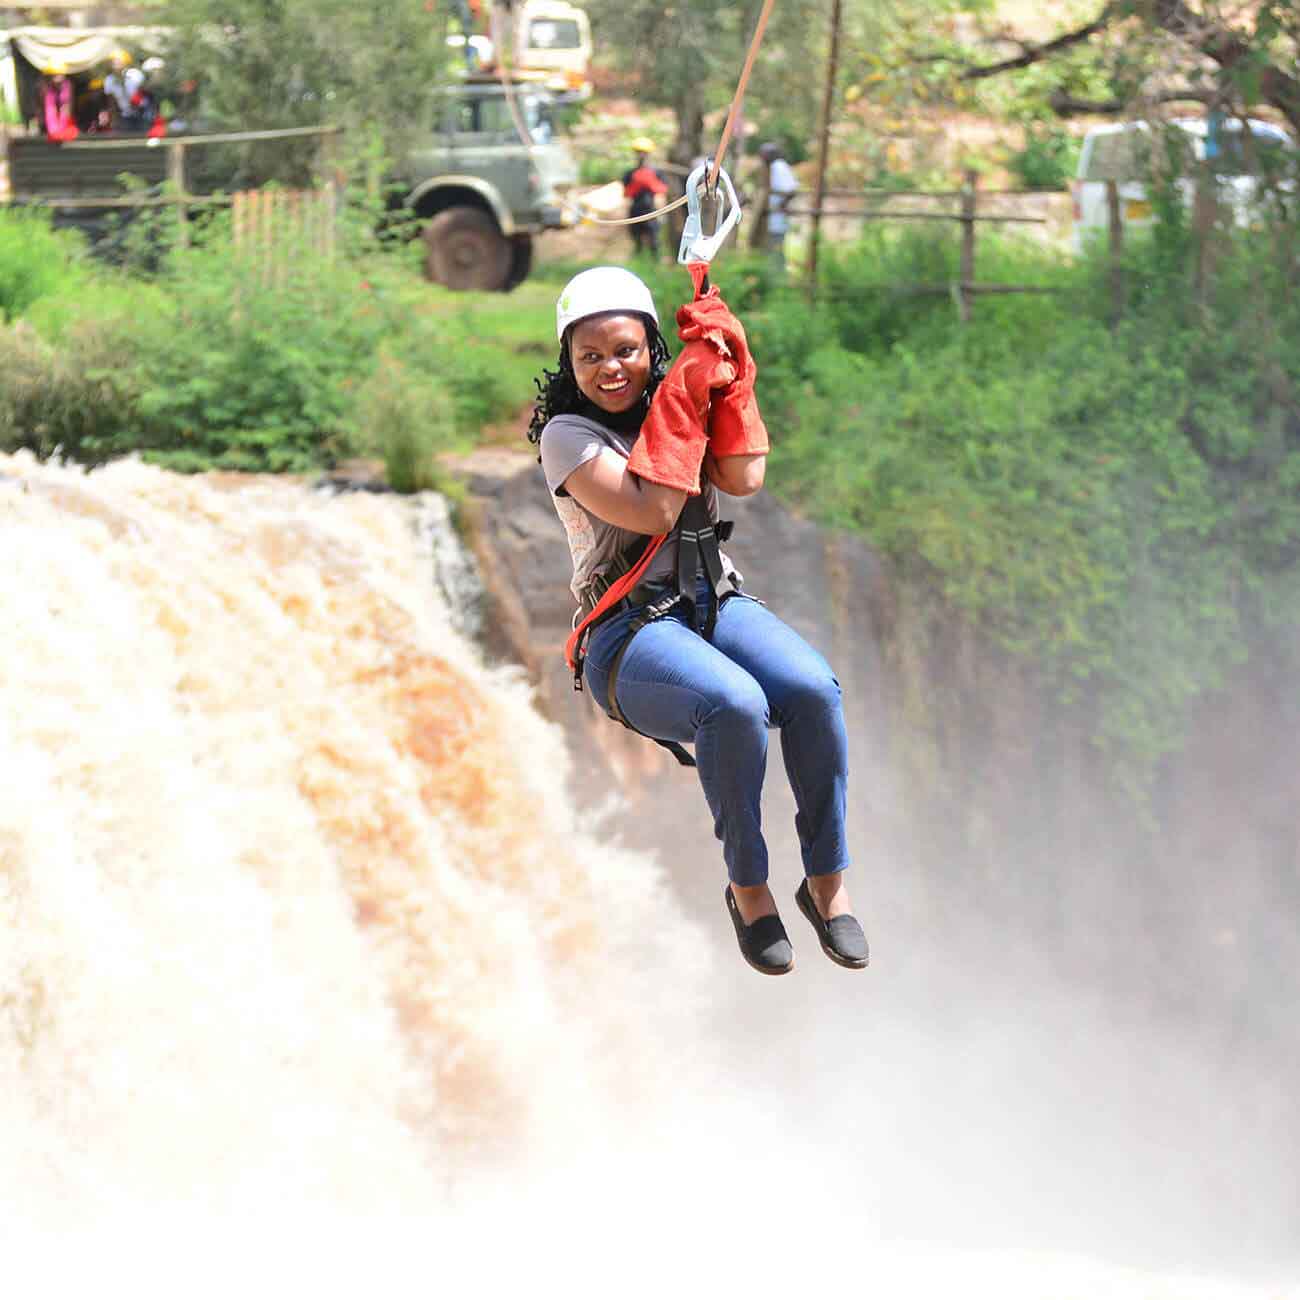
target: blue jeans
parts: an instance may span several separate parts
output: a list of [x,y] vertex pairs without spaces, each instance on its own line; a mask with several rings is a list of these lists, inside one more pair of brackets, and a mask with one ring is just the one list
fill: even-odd
[[[721,603],[712,643],[690,627],[682,607],[636,632],[623,658],[617,680],[617,701],[628,722],[649,737],[694,744],[698,773],[723,849],[729,880],[742,887],[763,884],[768,877],[768,853],[761,829],[761,792],[765,776],[769,727],[779,728],[784,762],[796,804],[796,828],[806,875],[834,874],[849,865],[845,828],[847,745],[839,685],[823,657],[757,600],[738,594]],[[608,674],[637,610],[628,610],[598,627],[590,640],[585,671],[588,688],[600,707],[607,708]],[[704,605],[700,602],[699,622],[703,627]]]

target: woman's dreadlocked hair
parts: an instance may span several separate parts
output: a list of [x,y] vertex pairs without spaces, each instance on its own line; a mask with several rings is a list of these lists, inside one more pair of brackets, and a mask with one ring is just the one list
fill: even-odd
[[[568,333],[561,343],[556,371],[543,369],[542,377],[534,380],[538,396],[527,433],[530,443],[538,444],[545,426],[553,416],[579,411],[587,402],[577,384],[569,353]],[[651,352],[651,373],[646,389],[637,408],[643,417],[658,386],[665,376],[671,360],[667,345],[654,321],[650,317],[642,315]]]

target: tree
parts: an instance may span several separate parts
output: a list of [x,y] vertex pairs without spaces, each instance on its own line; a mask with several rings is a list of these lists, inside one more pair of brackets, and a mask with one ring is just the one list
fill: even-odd
[[736,66],[738,44],[734,5],[721,0],[684,0],[665,4],[655,0],[593,0],[587,5],[593,26],[593,41],[601,57],[623,70],[645,104],[671,107],[675,113],[677,134],[669,152],[674,161],[686,166],[704,150],[704,115],[717,97],[728,66]]
[[[174,32],[171,60],[179,75],[199,81],[202,117],[217,130],[249,130],[334,123],[347,129],[350,150],[396,155],[429,123],[431,95],[446,61],[447,6],[430,0],[400,0],[384,5],[357,4],[354,0],[168,0],[163,19]],[[257,155],[258,179],[299,179],[310,153],[280,148]]]
[[[625,71],[643,103],[672,108],[677,132],[669,155],[682,166],[715,149],[717,140],[706,137],[705,117],[728,109],[763,5],[761,0],[676,0],[587,0],[599,57]],[[746,96],[745,111],[750,120],[779,113],[793,131],[813,131],[825,40],[825,13],[830,6],[817,0],[781,0],[775,7]]]
[[[1189,100],[1248,111],[1265,104],[1280,113],[1300,137],[1300,13],[1290,0],[1264,0],[1228,5],[1213,2],[1189,3],[1185,0],[1105,0],[1089,20],[1046,41],[1027,41],[1004,29],[985,33],[984,47],[972,46],[919,56],[915,64],[945,62],[960,83],[975,83],[1059,60],[1087,46],[1100,55],[1109,80],[1109,96],[1081,97],[1064,79],[1051,90],[1048,101],[1057,113],[1122,113],[1135,101],[1158,102]],[[991,45],[998,48],[1002,57],[986,57]]]

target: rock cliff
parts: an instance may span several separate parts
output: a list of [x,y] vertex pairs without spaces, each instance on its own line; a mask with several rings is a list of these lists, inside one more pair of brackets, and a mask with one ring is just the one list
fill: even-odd
[[[1268,1022],[1267,1033],[1281,1032],[1274,1001],[1251,1003],[1252,986],[1281,976],[1293,987],[1300,954],[1292,922],[1300,893],[1300,694],[1260,648],[1237,680],[1202,705],[1186,750],[1165,765],[1148,817],[1111,789],[1087,735],[1087,718],[1060,706],[1029,665],[995,649],[933,592],[922,575],[906,575],[857,537],[826,532],[764,494],[724,504],[737,529],[727,549],[756,593],[828,656],[844,689],[851,744],[850,821],[857,893],[881,928],[919,943],[952,945],[971,960],[1017,970],[1048,964],[1066,976],[1121,984],[1172,1006],[1207,998]],[[484,637],[492,654],[525,666],[542,706],[571,736],[579,794],[595,810],[617,788],[627,805],[614,824],[626,841],[665,852],[682,893],[704,907],[716,907],[725,877],[696,777],[657,748],[600,716],[588,694],[575,694],[561,655],[572,609],[567,547],[536,463],[526,454],[495,453],[466,465],[471,493],[462,517],[488,593]],[[765,803],[778,898],[793,890],[799,871],[791,801],[774,738]]]

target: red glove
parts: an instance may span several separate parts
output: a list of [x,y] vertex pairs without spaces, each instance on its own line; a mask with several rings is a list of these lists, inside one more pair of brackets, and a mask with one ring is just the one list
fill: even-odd
[[700,491],[700,468],[706,448],[711,448],[715,457],[768,452],[767,432],[758,411],[753,389],[756,371],[742,326],[723,302],[716,286],[703,293],[700,288],[709,268],[703,263],[689,267],[696,284],[696,299],[677,310],[678,336],[686,345],[657,391],[629,459],[629,468],[642,478],[695,495]]
[[711,343],[700,340],[687,344],[658,388],[629,458],[629,469],[644,479],[696,495],[700,490],[700,468],[708,442],[707,424],[711,393],[736,381],[735,365],[721,356]]
[[684,341],[702,340],[713,347],[719,356],[728,358],[736,373],[735,381],[714,395],[708,424],[710,449],[715,457],[767,453],[770,448],[767,432],[758,409],[754,388],[757,369],[749,350],[744,329],[723,301],[715,285],[678,311],[679,337]]

